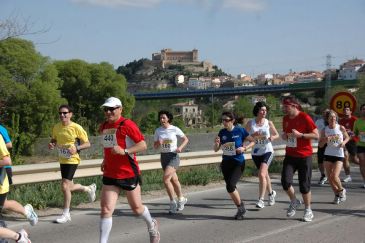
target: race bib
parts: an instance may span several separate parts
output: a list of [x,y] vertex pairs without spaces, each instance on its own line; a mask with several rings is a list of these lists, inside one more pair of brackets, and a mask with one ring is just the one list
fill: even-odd
[[255,139],[256,146],[261,147],[265,147],[265,146],[267,142],[266,136],[264,135],[258,135],[260,136],[256,136]]
[[328,136],[327,144],[330,146],[334,147],[338,147],[341,142],[340,139],[339,135],[335,134],[333,135]]
[[58,150],[58,155],[60,158],[64,158],[68,159],[72,157],[70,156],[72,156],[67,147],[59,147]]
[[161,152],[165,152],[164,153],[168,152],[172,152],[171,150],[172,144],[172,140],[168,139],[167,139],[163,140],[163,141],[161,145]]
[[365,142],[365,132],[360,132],[359,134],[359,138],[361,142]]
[[104,148],[111,148],[118,145],[117,142],[116,133],[117,129],[105,129],[104,131],[103,129],[102,139],[102,143]]
[[236,155],[235,142],[228,142],[224,144],[222,144],[223,155],[229,156],[233,156]]
[[287,147],[296,148],[297,146],[297,138],[293,135],[295,134],[289,133],[291,134],[287,134]]

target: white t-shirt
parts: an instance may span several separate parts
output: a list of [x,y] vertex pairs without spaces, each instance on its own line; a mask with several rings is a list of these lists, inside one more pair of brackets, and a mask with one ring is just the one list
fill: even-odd
[[161,148],[161,153],[176,152],[177,146],[177,136],[182,137],[180,138],[185,137],[185,135],[180,128],[176,127],[177,126],[170,125],[168,128],[160,127],[155,130],[154,136],[154,140],[155,142],[160,140],[162,141]]

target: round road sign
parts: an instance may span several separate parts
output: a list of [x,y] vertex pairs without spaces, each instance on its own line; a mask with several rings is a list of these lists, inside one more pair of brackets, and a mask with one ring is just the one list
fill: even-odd
[[337,92],[331,99],[330,104],[330,108],[335,111],[340,115],[344,115],[343,110],[346,107],[350,107],[352,111],[355,111],[356,109],[356,100],[354,96],[351,93],[347,92]]

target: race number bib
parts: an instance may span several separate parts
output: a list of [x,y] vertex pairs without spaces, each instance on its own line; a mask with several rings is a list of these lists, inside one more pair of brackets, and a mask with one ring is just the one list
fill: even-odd
[[229,156],[233,156],[236,155],[235,142],[228,142],[222,145],[223,155]]
[[359,134],[359,138],[361,142],[365,142],[365,132],[360,132]]
[[287,139],[287,147],[296,148],[297,146],[297,139],[294,135],[294,134],[291,133],[286,135],[288,136]]
[[328,139],[327,144],[330,146],[334,147],[338,147],[341,142],[340,141],[340,137],[336,134],[328,136]]
[[71,154],[67,147],[59,147],[58,150],[58,155],[60,158],[64,158],[68,159],[71,158],[72,155]]
[[163,141],[161,145],[161,152],[165,153],[168,152],[172,152],[171,150],[172,144],[172,140],[168,139],[167,139],[163,140]]
[[118,145],[117,142],[116,133],[117,129],[105,129],[104,131],[103,129],[102,139],[102,143],[104,148],[111,148]]
[[267,140],[265,135],[258,135],[260,136],[256,136],[255,139],[256,146],[261,147],[265,147],[266,143]]

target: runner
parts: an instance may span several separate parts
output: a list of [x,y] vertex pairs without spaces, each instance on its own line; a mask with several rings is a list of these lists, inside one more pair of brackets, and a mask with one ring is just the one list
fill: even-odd
[[[38,217],[33,208],[31,204],[26,204],[28,205],[23,206],[18,202],[14,200],[9,200],[5,198],[2,209],[7,210],[23,215],[29,222],[32,226],[36,225],[38,221]],[[3,139],[5,143],[5,145],[8,150],[12,148],[12,143],[10,139],[10,137],[5,127],[4,127],[0,125],[0,134]],[[11,165],[7,165],[5,166],[4,167],[8,178],[9,184],[9,185],[13,184],[12,177],[12,167]]]
[[[159,119],[161,126],[155,130],[154,137],[154,148],[157,149],[161,147],[161,164],[164,172],[163,179],[166,190],[170,199],[170,206],[169,213],[173,214],[184,209],[184,206],[187,202],[187,198],[182,195],[181,187],[176,171],[179,167],[180,161],[178,153],[181,153],[183,149],[188,143],[189,140],[181,130],[181,129],[171,124],[173,120],[173,115],[168,111],[161,110],[158,114]],[[177,146],[177,136],[183,140],[179,146]],[[174,197],[175,193],[177,197],[176,202]]]
[[321,131],[319,146],[322,147],[327,144],[324,154],[325,156],[324,160],[325,160],[324,164],[329,180],[329,182],[335,195],[333,203],[336,204],[346,201],[346,189],[344,189],[341,183],[339,176],[342,166],[344,159],[344,148],[346,144],[350,138],[347,133],[345,127],[338,124],[338,116],[336,112],[331,109],[327,114],[327,120],[328,124],[325,129]]
[[[9,165],[11,165],[11,161],[10,154],[7,149],[4,140],[2,136],[0,136],[0,174],[2,175],[0,181],[0,210],[2,210],[4,205],[4,203],[6,200],[7,194],[9,191],[9,182],[4,166]],[[22,229],[18,232],[16,232],[10,229],[2,227],[0,227],[0,236],[1,238],[12,239],[16,241],[16,242],[25,243],[31,243],[31,241],[29,240],[27,232],[23,229]]]
[[285,114],[283,118],[283,130],[282,139],[287,141],[286,150],[286,154],[283,163],[283,167],[281,177],[281,181],[283,188],[287,193],[291,201],[287,213],[287,217],[293,217],[295,214],[298,207],[302,204],[301,200],[296,198],[294,187],[292,186],[294,173],[298,170],[298,175],[300,191],[302,194],[305,206],[303,221],[307,222],[312,221],[314,216],[311,207],[311,193],[310,189],[312,172],[312,156],[313,150],[311,144],[311,139],[318,139],[318,131],[311,117],[305,113],[301,111],[301,107],[297,101],[292,97],[286,97],[283,101],[283,110]]
[[90,203],[91,202],[95,201],[95,196],[96,186],[94,183],[88,186],[84,186],[80,184],[73,184],[73,178],[76,170],[80,162],[79,151],[90,147],[90,143],[86,131],[78,124],[71,121],[73,114],[72,108],[68,105],[61,105],[59,108],[59,117],[61,122],[55,125],[52,132],[52,138],[48,146],[52,151],[55,147],[58,151],[58,156],[60,164],[61,176],[62,176],[61,187],[64,197],[64,205],[63,214],[54,221],[61,224],[71,221],[70,210],[72,192],[76,191],[80,191],[88,193]]
[[343,162],[343,166],[345,173],[345,177],[342,181],[348,183],[346,182],[351,182],[352,180],[350,173],[350,161],[354,163],[359,164],[359,160],[356,154],[357,153],[356,148],[356,143],[358,139],[354,134],[353,130],[354,124],[357,119],[358,118],[352,115],[352,111],[350,107],[345,107],[343,111],[344,111],[344,117],[339,120],[339,124],[345,127],[347,132],[351,139],[347,144],[346,142],[345,153],[345,158]]
[[255,140],[255,145],[252,150],[252,158],[256,166],[259,171],[258,175],[259,179],[259,198],[256,204],[257,208],[265,208],[264,199],[265,193],[267,188],[268,196],[268,205],[271,206],[275,204],[276,191],[272,190],[271,180],[268,171],[268,169],[272,161],[274,156],[274,152],[272,144],[272,141],[279,137],[278,133],[272,121],[269,121],[266,117],[269,107],[263,102],[257,102],[253,109],[253,114],[256,118],[249,121],[246,125],[246,129]]
[[365,189],[365,104],[362,104],[360,108],[360,117],[359,119],[355,121],[354,127],[354,131],[356,136],[359,136],[359,140],[357,143],[357,155],[359,159],[360,170],[363,180],[364,185],[363,186]]
[[[223,124],[224,128],[219,131],[218,135],[215,139],[214,148],[215,153],[222,147],[223,152],[222,159],[221,168],[226,184],[226,189],[235,205],[237,206],[237,212],[234,218],[237,219],[243,219],[245,215],[246,211],[243,200],[241,201],[240,195],[236,187],[236,185],[240,178],[243,172],[245,167],[245,163],[244,152],[255,145],[253,137],[249,136],[248,132],[243,128],[235,125],[235,115],[231,112],[223,112],[221,117]],[[246,146],[244,144],[245,139],[246,140],[250,141],[250,144]]]
[[[318,182],[319,185],[322,185],[326,183],[327,182],[327,178],[325,174],[324,161],[324,153],[326,146],[326,144],[325,143],[322,147],[318,146],[317,155],[317,161],[319,170],[321,174],[320,180]],[[326,116],[329,111],[329,109],[327,108],[323,110],[322,117],[315,122],[316,127],[317,127],[319,133],[323,130],[328,123],[326,119]]]
[[152,218],[147,207],[142,204],[140,183],[141,184],[140,170],[136,158],[136,153],[146,150],[147,146],[143,136],[136,124],[132,121],[121,116],[123,110],[121,101],[117,98],[109,97],[102,106],[104,110],[106,121],[101,125],[99,130],[102,136],[102,141],[104,149],[104,159],[101,165],[101,169],[103,172],[103,183],[101,195],[101,206],[100,235],[99,242],[104,243],[108,242],[109,235],[112,228],[112,217],[118,197],[122,189],[126,192],[126,196],[129,204],[133,212],[137,215],[142,217],[147,225],[151,243],[158,243],[160,240],[160,234],[158,230],[158,222]]

